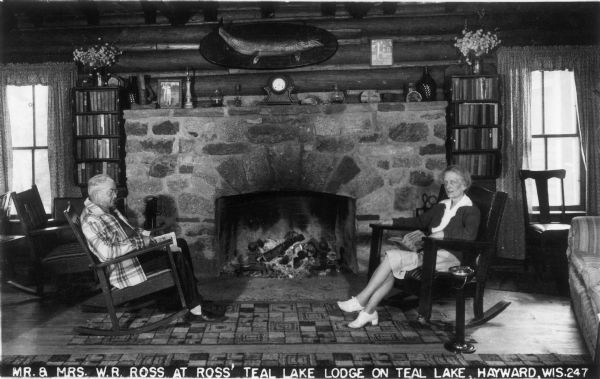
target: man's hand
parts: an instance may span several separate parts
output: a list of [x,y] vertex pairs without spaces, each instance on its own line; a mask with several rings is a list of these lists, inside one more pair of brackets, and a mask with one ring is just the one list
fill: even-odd
[[154,244],[155,244],[155,242],[153,238],[148,235],[142,235],[143,241],[145,247],[148,247]]

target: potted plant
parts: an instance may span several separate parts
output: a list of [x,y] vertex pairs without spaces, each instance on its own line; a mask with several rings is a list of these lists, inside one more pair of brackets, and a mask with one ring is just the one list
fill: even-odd
[[84,48],[78,48],[73,51],[73,60],[81,64],[85,67],[89,67],[92,71],[91,76],[95,77],[97,86],[103,86],[105,83],[106,69],[114,64],[122,53],[122,51],[114,45],[107,42],[103,44],[100,37],[97,44]]
[[454,45],[460,52],[463,56],[465,61],[471,68],[473,74],[481,74],[481,60],[484,55],[489,53],[498,46],[501,42],[495,33],[481,29],[470,31],[465,28],[462,32],[462,36],[454,38],[456,41]]

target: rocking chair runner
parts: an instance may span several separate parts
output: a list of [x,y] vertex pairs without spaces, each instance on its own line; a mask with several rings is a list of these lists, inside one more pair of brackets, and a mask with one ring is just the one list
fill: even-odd
[[[423,266],[408,272],[405,279],[396,283],[414,280],[420,281],[419,292],[419,315],[426,320],[430,319],[431,315],[434,281],[445,280],[452,280],[452,275],[448,273],[435,271],[436,258],[438,249],[457,250],[463,252],[463,259],[460,265],[466,265],[475,269],[475,274],[466,285],[467,294],[474,298],[473,306],[474,318],[468,322],[467,328],[483,324],[503,311],[511,303],[503,301],[499,302],[484,312],[483,307],[483,298],[487,274],[496,249],[501,219],[507,198],[507,194],[503,192],[494,192],[478,186],[472,186],[465,192],[479,209],[481,214],[480,226],[476,240],[472,241],[447,239],[435,239],[428,237],[423,238],[424,244]],[[407,230],[406,228],[392,225],[371,224],[372,232],[368,275],[370,277],[372,273],[379,264],[384,230]],[[441,197],[445,196],[445,192],[441,191]]]
[[[67,207],[64,214],[78,241],[87,254],[91,267],[97,275],[103,292],[87,304],[99,307],[104,303],[112,324],[112,330],[87,327],[76,327],[75,331],[82,334],[97,335],[121,335],[136,334],[152,330],[167,324],[187,313],[188,311],[172,252],[169,247],[171,242],[165,241],[147,248],[136,250],[114,259],[102,262],[90,250],[80,224],[79,216]],[[182,308],[158,321],[135,328],[125,328],[120,325],[116,313],[117,306],[138,300],[147,295],[167,289],[172,287],[176,287]],[[136,257],[149,252],[163,249],[169,257],[170,267],[166,269],[146,275],[148,279],[140,284],[120,289],[111,287],[109,280],[109,269],[111,265]]]

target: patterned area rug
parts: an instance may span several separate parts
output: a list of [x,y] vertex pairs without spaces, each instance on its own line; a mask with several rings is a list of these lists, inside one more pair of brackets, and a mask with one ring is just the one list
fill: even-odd
[[233,353],[217,352],[195,353],[165,353],[161,352],[153,354],[133,353],[115,353],[35,355],[16,355],[2,356],[2,365],[25,366],[80,366],[84,367],[113,366],[121,367],[136,366],[216,367],[220,366],[283,367],[316,367],[320,366],[331,367],[364,367],[368,366],[389,367],[427,367],[454,366],[471,367],[494,366],[498,367],[527,366],[592,365],[591,357],[587,355],[543,354],[469,354],[440,353],[436,354],[426,353],[353,353],[333,351],[320,353],[273,353],[239,352]]
[[[189,344],[212,345],[273,344],[421,344],[433,343],[438,344],[448,341],[452,337],[453,325],[445,323],[438,323],[423,325],[416,321],[417,315],[415,309],[404,312],[396,307],[382,306],[378,308],[379,322],[377,326],[369,325],[360,329],[351,329],[346,325],[355,318],[357,314],[344,314],[335,304],[329,303],[303,302],[266,303],[245,302],[227,304],[225,312],[226,320],[217,323],[185,322],[180,320],[155,331],[129,336],[121,336],[113,337],[76,335],[70,340],[69,345],[120,345],[141,344],[174,345]],[[123,313],[118,316],[123,326],[137,327],[161,318],[164,314],[152,309],[143,309],[134,313]],[[88,320],[88,326],[92,327],[110,329],[110,322],[107,314]]]

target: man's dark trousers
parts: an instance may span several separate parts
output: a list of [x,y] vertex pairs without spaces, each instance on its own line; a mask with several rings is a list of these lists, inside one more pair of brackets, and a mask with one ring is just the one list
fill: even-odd
[[[173,256],[186,302],[189,309],[202,305],[202,297],[199,293],[197,287],[197,280],[194,275],[192,261],[187,243],[183,238],[178,238],[177,243],[182,252],[173,252]],[[162,250],[159,250],[145,254],[138,258],[141,265],[146,275],[170,267],[166,251]]]

